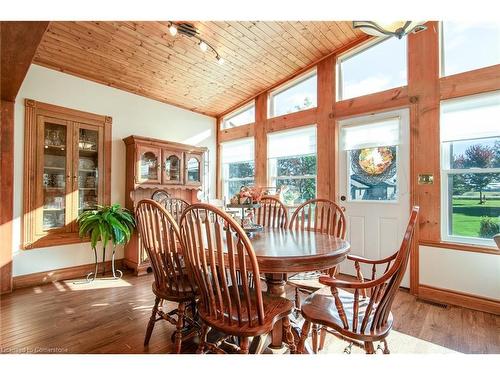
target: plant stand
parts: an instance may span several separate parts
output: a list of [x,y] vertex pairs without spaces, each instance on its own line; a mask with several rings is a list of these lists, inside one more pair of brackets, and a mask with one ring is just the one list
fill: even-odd
[[[123,272],[120,270],[115,268],[115,253],[116,247],[113,247],[112,260],[112,277],[106,280],[118,280],[123,276]],[[88,273],[86,277],[86,283],[94,282],[97,277],[98,271],[98,265],[97,252],[96,248],[93,248],[94,254],[95,264],[95,268],[94,272]],[[105,252],[107,248],[103,247],[102,266],[102,276],[106,275],[105,274]]]

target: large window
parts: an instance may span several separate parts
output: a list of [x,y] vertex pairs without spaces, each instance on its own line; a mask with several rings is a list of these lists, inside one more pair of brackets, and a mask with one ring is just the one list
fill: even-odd
[[337,67],[338,87],[338,100],[343,100],[373,93],[397,87],[404,86],[407,84],[407,41],[405,36],[400,40],[396,38],[392,37],[363,46],[340,57]]
[[477,95],[459,99],[448,100],[441,103],[441,131],[442,205],[442,239],[447,240],[493,246],[492,237],[500,231],[500,92],[489,94]]
[[223,196],[229,199],[235,194],[240,191],[240,188],[245,185],[253,185],[255,172],[254,167],[254,138],[246,138],[222,143],[222,172]]
[[455,74],[488,66],[495,65],[500,63],[500,24],[496,21],[489,22],[467,21],[456,22],[450,21],[446,21],[441,24],[441,75],[443,76]]
[[275,117],[315,107],[317,106],[317,77],[316,70],[312,71],[285,85],[270,94],[270,109],[269,111],[270,117]]
[[252,100],[252,102],[245,106],[225,116],[222,122],[221,129],[227,129],[236,127],[256,122],[255,121],[255,104]]
[[280,132],[270,133],[268,136],[268,164],[269,184],[273,187],[281,188],[282,197],[286,205],[295,205],[316,197],[317,154],[316,156],[316,126],[309,126],[300,129]]

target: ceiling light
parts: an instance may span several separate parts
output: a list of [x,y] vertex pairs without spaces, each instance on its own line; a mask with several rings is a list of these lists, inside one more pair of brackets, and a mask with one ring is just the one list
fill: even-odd
[[222,58],[214,47],[200,36],[200,33],[196,27],[191,23],[185,22],[176,23],[172,21],[168,21],[168,28],[171,35],[174,36],[178,34],[190,38],[195,38],[198,42],[197,44],[202,52],[207,52],[209,49],[214,55],[217,60],[219,65],[221,65],[224,63],[224,59]]
[[207,44],[203,41],[202,40],[199,44],[199,47],[202,52],[206,52],[208,48]]
[[169,31],[172,36],[175,36],[176,35],[178,30],[176,25],[172,24],[169,27]]
[[428,28],[423,24],[427,21],[398,21],[388,22],[366,21],[353,21],[353,28],[358,28],[364,32],[369,35],[378,36],[395,36],[399,39],[408,34],[412,32],[415,33],[425,30]]

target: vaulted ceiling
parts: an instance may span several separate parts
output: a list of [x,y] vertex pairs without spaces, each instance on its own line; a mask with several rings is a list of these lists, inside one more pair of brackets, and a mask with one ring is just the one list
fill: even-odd
[[362,32],[352,29],[351,22],[306,22],[302,21],[284,22],[193,22],[205,40],[216,48],[226,62],[221,66],[210,52],[203,53],[192,39],[179,35],[172,37],[168,30],[167,22],[86,22],[51,22],[35,55],[34,63],[191,110],[215,116],[262,91],[332,52],[359,38]]

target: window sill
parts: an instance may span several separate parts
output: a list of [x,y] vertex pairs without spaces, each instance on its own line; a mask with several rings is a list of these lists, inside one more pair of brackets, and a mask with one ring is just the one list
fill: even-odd
[[452,250],[466,251],[480,253],[491,254],[496,255],[500,255],[500,250],[496,247],[491,247],[461,243],[440,241],[419,241],[419,246],[426,246],[442,248]]

